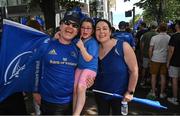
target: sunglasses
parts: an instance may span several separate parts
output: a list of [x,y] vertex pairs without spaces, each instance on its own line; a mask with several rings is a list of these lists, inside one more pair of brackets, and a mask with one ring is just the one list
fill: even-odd
[[70,20],[65,20],[63,23],[66,25],[72,25],[72,27],[77,28],[79,28],[79,24],[71,22]]

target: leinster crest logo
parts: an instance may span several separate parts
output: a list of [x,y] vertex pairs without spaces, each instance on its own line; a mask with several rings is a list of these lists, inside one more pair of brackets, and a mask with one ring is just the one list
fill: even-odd
[[14,79],[20,78],[20,75],[26,67],[26,64],[30,56],[31,58],[32,54],[32,51],[26,51],[28,52],[24,52],[16,56],[8,65],[5,71],[4,78],[4,85],[7,85],[13,82]]

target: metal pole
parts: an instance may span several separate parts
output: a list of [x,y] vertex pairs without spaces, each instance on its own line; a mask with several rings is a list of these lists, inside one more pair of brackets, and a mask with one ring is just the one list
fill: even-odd
[[135,24],[135,8],[134,6],[132,10],[133,12],[133,23],[132,21],[133,25],[133,33],[135,30],[134,26]]

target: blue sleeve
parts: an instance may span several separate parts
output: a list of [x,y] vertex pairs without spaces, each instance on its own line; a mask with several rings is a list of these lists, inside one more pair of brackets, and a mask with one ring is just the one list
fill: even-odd
[[86,48],[88,53],[94,57],[98,57],[98,54],[99,48],[98,44],[96,40],[92,40],[94,41],[90,41],[88,44],[87,48]]
[[134,48],[135,48],[135,41],[132,35],[133,34],[129,34],[130,41],[130,45]]

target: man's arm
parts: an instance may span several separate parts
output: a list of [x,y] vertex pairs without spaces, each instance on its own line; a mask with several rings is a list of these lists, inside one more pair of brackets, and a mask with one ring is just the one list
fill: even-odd
[[169,67],[169,64],[172,57],[174,51],[174,47],[173,46],[169,46],[168,49],[168,56],[167,63],[167,67]]

